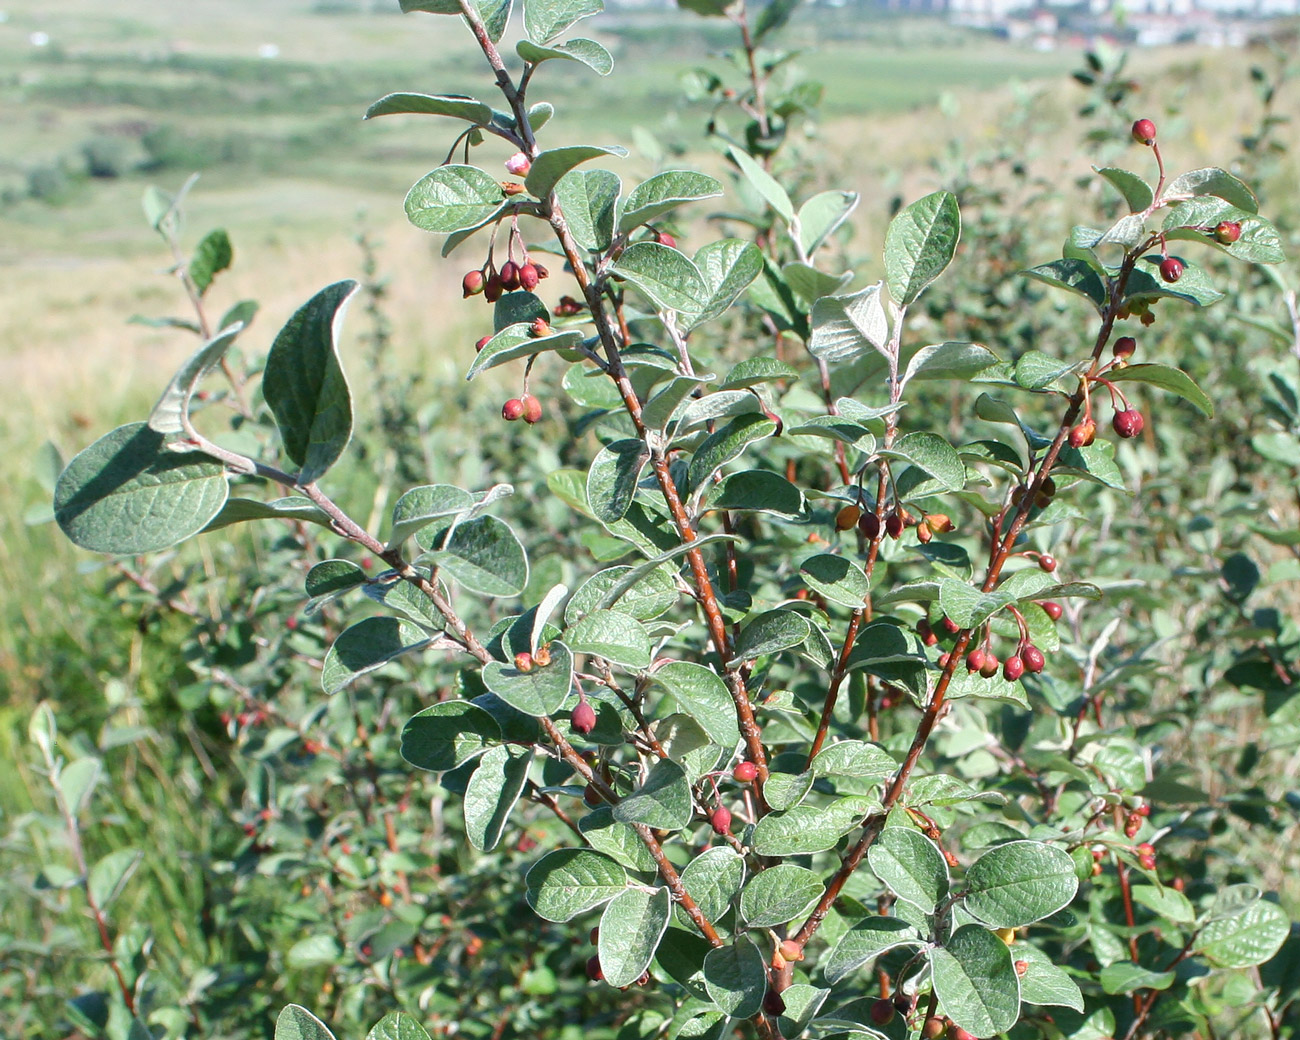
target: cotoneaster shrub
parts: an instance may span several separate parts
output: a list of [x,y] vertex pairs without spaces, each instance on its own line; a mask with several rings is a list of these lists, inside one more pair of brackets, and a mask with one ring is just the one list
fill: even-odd
[[[323,287],[277,333],[263,363],[242,357],[252,303],[213,319],[207,292],[234,255],[224,232],[211,232],[187,260],[178,237],[183,196],[148,195],[148,219],[174,249],[201,343],[143,421],[115,429],[71,460],[54,489],[55,519],[77,545],[117,556],[153,555],[197,533],[265,519],[286,532],[266,565],[303,576],[308,604],[270,647],[222,628],[196,647],[191,666],[230,701],[222,725],[260,733],[264,756],[304,788],[328,775],[330,791],[278,802],[265,773],[248,778],[247,870],[299,884],[323,927],[292,947],[287,968],[328,967],[336,1019],[371,986],[436,995],[430,975],[461,914],[492,904],[505,932],[528,930],[559,957],[583,946],[593,1003],[636,1010],[618,1021],[629,1036],[720,1037],[738,1028],[762,1036],[1101,1038],[1208,1036],[1212,1021],[1285,1036],[1297,989],[1293,966],[1260,974],[1292,933],[1287,914],[1230,860],[1245,838],[1185,773],[1165,769],[1160,745],[1179,740],[1179,717],[1159,696],[1165,619],[1251,627],[1230,667],[1280,708],[1295,690],[1294,618],[1245,607],[1262,575],[1244,553],[1220,561],[1214,613],[1170,603],[1126,617],[1132,636],[1093,620],[1124,593],[1101,526],[1122,525],[1145,567],[1146,517],[1115,514],[1137,470],[1127,442],[1158,451],[1152,428],[1209,422],[1213,398],[1159,350],[1157,332],[1172,310],[1219,302],[1207,256],[1276,265],[1282,240],[1245,183],[1223,169],[1165,170],[1167,143],[1145,116],[1130,128],[1140,171],[1099,169],[1124,203],[1118,219],[1073,227],[1057,260],[1038,239],[1020,240],[1036,265],[964,294],[1024,293],[1024,277],[1062,294],[1047,337],[1020,332],[1016,347],[928,335],[943,320],[925,302],[935,280],[961,275],[962,206],[948,190],[907,202],[885,227],[858,229],[882,258],[882,280],[854,289],[841,230],[860,204],[857,190],[810,188],[797,126],[818,98],[776,78],[785,57],[762,50],[795,7],[778,1],[751,23],[742,7],[687,5],[737,22],[748,84],[700,83],[733,184],[693,169],[669,169],[627,186],[616,170],[622,147],[547,141],[551,104],[529,99],[554,59],[610,74],[610,53],[568,30],[601,5],[528,0],[514,59],[499,51],[512,4],[403,0],[405,11],[457,16],[424,31],[467,27],[498,97],[392,93],[366,115],[429,114],[460,123],[446,160],[410,189],[406,215],[469,261],[461,294],[490,321],[466,375],[502,368],[518,383],[497,426],[462,432],[519,463],[526,437],[553,466],[487,486],[459,487],[436,469],[399,497],[378,529],[326,489],[357,422],[338,339],[357,281]],[[115,940],[105,914],[139,856],[75,863],[116,982],[114,1028],[183,1035],[185,1016],[162,1012],[142,980],[149,942],[125,930]],[[528,955],[497,992],[492,1027],[549,1033],[545,999],[559,987]],[[32,727],[75,847],[89,768],[61,761],[46,711]],[[405,1007],[376,1025],[373,1037],[422,1038],[429,1008]],[[295,1003],[280,1014],[276,1037],[321,1040],[332,1033]],[[231,672],[269,653],[280,671],[251,688]],[[401,383],[386,382],[384,429],[411,410]],[[432,804],[427,824],[396,829],[415,792]],[[359,923],[336,885],[372,896]],[[719,205],[707,236],[686,214]],[[430,910],[444,881],[457,890],[447,912]],[[234,430],[217,431],[212,404],[231,407]],[[1173,681],[1196,698],[1193,657]],[[521,895],[545,925],[513,917]],[[351,837],[333,829],[349,796]],[[1286,416],[1286,376],[1270,384]]]

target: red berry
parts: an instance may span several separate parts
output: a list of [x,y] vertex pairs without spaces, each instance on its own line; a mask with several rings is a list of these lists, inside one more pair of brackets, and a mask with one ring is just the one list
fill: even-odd
[[1014,654],[1007,659],[1003,668],[1003,674],[1005,679],[1011,682],[1018,681],[1023,675],[1025,671],[1025,663],[1019,654]]
[[596,722],[596,714],[589,701],[583,700],[573,709],[571,716],[571,725],[573,730],[585,736],[595,728]]
[[915,1003],[913,998],[909,995],[901,993],[896,993],[893,1002],[895,1009],[901,1014],[910,1014]]
[[719,835],[724,835],[730,832],[731,818],[731,813],[725,806],[719,806],[714,809],[709,818],[710,827]]
[[1042,570],[1049,573],[1053,572],[1057,569],[1058,561],[1051,554],[1041,554],[1039,558],[1039,565]]
[[746,783],[752,782],[756,777],[758,772],[757,767],[753,762],[747,761],[741,761],[734,767],[732,775],[737,782]]
[[502,266],[500,270],[500,278],[503,288],[509,291],[519,288],[520,284],[519,266],[513,260],[507,260]]
[[932,646],[937,644],[938,638],[934,632],[928,618],[923,618],[917,623],[916,630],[925,646]]
[[475,345],[476,353],[480,352],[493,337],[490,335],[485,335],[478,340]]
[[1125,821],[1124,832],[1127,838],[1132,839],[1140,831],[1142,823],[1142,818],[1134,813],[1129,813],[1126,817]]
[[1053,601],[1046,601],[1039,604],[1046,614],[1054,621],[1059,620],[1063,613],[1063,608],[1061,604]]
[[502,406],[502,416],[508,421],[515,421],[521,418],[524,414],[524,403],[518,399],[510,399]]
[[781,995],[773,989],[769,989],[764,997],[762,1006],[764,1011],[767,1015],[775,1017],[783,1014],[787,1008]]
[[588,959],[586,966],[586,973],[589,980],[595,982],[602,981],[604,977],[599,958],[598,956],[594,955]]
[[1136,806],[1134,810],[1139,816],[1146,818],[1150,816],[1151,811],[1151,807],[1149,803],[1143,803],[1143,804]]
[[531,166],[530,158],[523,152],[517,152],[504,162],[505,167],[508,172],[517,176],[527,176]]
[[544,318],[538,316],[531,324],[529,330],[530,335],[535,338],[541,338],[550,335],[552,330]]
[[1029,644],[1021,651],[1019,656],[1023,663],[1025,670],[1031,673],[1039,673],[1045,668],[1045,657],[1041,650],[1035,646]]
[[1001,664],[995,654],[990,651],[985,651],[985,658],[983,666],[980,670],[980,674],[986,678],[990,678],[995,676]]
[[1214,237],[1222,244],[1229,245],[1239,240],[1242,232],[1240,223],[1233,221],[1222,221],[1214,228]]
[[524,263],[519,270],[519,276],[520,286],[525,290],[530,291],[536,287],[540,280],[537,268],[533,263]]
[[960,626],[949,617],[945,616],[942,621],[942,623],[947,632],[951,634],[955,634],[960,631]]
[[879,1025],[885,1025],[892,1021],[896,1010],[893,1001],[888,998],[881,998],[873,1003],[870,1010],[870,1017],[873,1022]]
[[493,303],[500,299],[504,292],[504,287],[499,273],[493,272],[488,278],[483,293],[484,297],[488,302]]
[[1096,428],[1095,423],[1089,419],[1073,427],[1068,436],[1069,444],[1075,448],[1091,445],[1095,441]]
[[881,521],[874,511],[869,511],[862,514],[858,521],[858,528],[864,537],[870,541],[874,541],[879,538],[881,530]]
[[1150,843],[1144,842],[1136,846],[1135,851],[1141,856],[1154,856],[1155,850],[1153,846]]
[[904,526],[902,517],[899,513],[895,512],[889,515],[885,520],[885,529],[890,538],[896,539],[900,537]]
[[589,933],[589,941],[591,945],[595,945],[598,943],[599,935],[599,930],[598,926],[593,926]]
[[481,270],[472,270],[464,275],[462,282],[463,299],[483,292],[485,287],[486,281]]
[[1014,962],[1015,970],[1018,976],[1023,976],[1028,973],[1029,963],[1025,960],[1018,960]]
[[987,654],[982,648],[977,648],[968,655],[966,661],[967,670],[973,673],[982,671],[985,665]]
[[952,656],[949,652],[944,652],[939,655],[937,662],[940,668],[947,668]]
[[950,1040],[978,1040],[973,1034],[962,1027],[954,1025],[949,1032]]
[[542,406],[540,401],[534,396],[527,394],[521,400],[521,414],[524,421],[530,425],[537,423],[542,417]]
[[929,1040],[935,1040],[940,1037],[946,1032],[947,1026],[946,1020],[937,1016],[931,1016],[925,1020],[923,1031],[923,1036]]
[[1182,275],[1184,270],[1184,265],[1177,257],[1166,257],[1159,265],[1160,274],[1163,280],[1167,283],[1174,283],[1178,281]]
[[797,962],[804,959],[804,954],[803,947],[795,941],[790,939],[785,939],[779,945],[779,951],[783,958],[788,962]]
[[527,652],[521,652],[515,655],[514,662],[516,670],[526,673],[532,670],[534,663],[532,655]]
[[1141,144],[1149,146],[1153,144],[1156,138],[1156,128],[1154,123],[1149,119],[1144,118],[1136,120],[1132,127],[1132,137]]
[[862,515],[862,509],[857,504],[848,504],[839,509],[836,515],[834,525],[837,531],[847,531],[853,528],[858,522]]
[[1136,349],[1136,342],[1135,338],[1129,336],[1119,337],[1114,344],[1112,349],[1114,357],[1121,358],[1126,358],[1132,355]]
[[655,234],[658,242],[672,248],[676,248],[677,244],[675,237],[666,232],[658,231]]
[[1128,439],[1138,436],[1144,428],[1144,419],[1141,413],[1135,409],[1130,408],[1122,411],[1117,411],[1114,415],[1112,423],[1114,430],[1120,437]]

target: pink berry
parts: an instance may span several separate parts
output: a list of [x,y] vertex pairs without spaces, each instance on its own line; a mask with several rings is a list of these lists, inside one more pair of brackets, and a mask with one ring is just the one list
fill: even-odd
[[571,725],[573,730],[585,736],[593,730],[596,724],[596,714],[589,701],[583,700],[573,709],[571,717]]
[[530,425],[536,424],[542,417],[542,406],[540,401],[535,397],[527,393],[520,402],[521,406],[521,414],[524,421]]
[[758,772],[757,767],[753,762],[747,761],[742,761],[735,766],[732,773],[733,778],[738,782],[743,783],[748,783],[753,781],[756,777]]
[[1025,671],[1025,664],[1019,653],[1009,657],[1006,661],[1003,667],[1003,674],[1005,679],[1011,682],[1018,681],[1023,675]]
[[462,282],[463,299],[484,292],[486,280],[481,270],[471,270],[464,275]]
[[1118,410],[1114,415],[1112,424],[1115,431],[1120,437],[1128,439],[1138,436],[1144,428],[1144,419],[1141,413],[1135,409]]
[[966,664],[968,672],[981,672],[984,667],[986,659],[986,653],[982,648],[977,648],[969,653],[966,660]]
[[1137,142],[1149,146],[1155,142],[1157,130],[1154,123],[1149,119],[1144,118],[1136,120],[1132,127],[1132,135]]
[[485,335],[478,340],[475,345],[476,353],[481,352],[482,350],[493,337],[490,335]]
[[540,278],[536,266],[531,263],[524,263],[519,270],[519,277],[520,285],[524,290],[531,291],[538,285]]
[[520,278],[518,265],[512,260],[508,260],[502,266],[500,270],[500,278],[503,288],[508,291],[512,291],[520,287]]
[[1045,666],[1045,657],[1041,650],[1035,646],[1029,644],[1019,654],[1026,671],[1036,674],[1042,672]]
[[710,825],[716,834],[723,835],[729,833],[731,824],[731,813],[725,806],[718,806],[711,814],[709,820]]
[[1214,228],[1214,236],[1219,243],[1227,245],[1233,244],[1240,239],[1242,231],[1240,222],[1231,221],[1222,221]]
[[675,237],[666,232],[657,231],[655,234],[658,242],[672,248],[676,248],[677,244]]
[[1090,418],[1072,428],[1068,436],[1069,444],[1075,448],[1091,445],[1095,441],[1096,428],[1095,424]]
[[518,399],[510,399],[502,406],[502,417],[508,421],[515,421],[521,418],[524,414],[524,403]]
[[1059,620],[1063,614],[1063,608],[1061,604],[1053,601],[1046,601],[1039,604],[1045,613],[1054,621]]
[[527,652],[521,652],[515,655],[514,662],[516,670],[527,673],[532,670],[534,662],[531,654]]
[[997,672],[1000,666],[1000,662],[994,653],[986,650],[984,663],[980,670],[980,674],[986,678],[992,678]]
[[531,163],[529,158],[524,152],[517,152],[505,161],[505,167],[508,172],[517,176],[526,176],[531,168]]

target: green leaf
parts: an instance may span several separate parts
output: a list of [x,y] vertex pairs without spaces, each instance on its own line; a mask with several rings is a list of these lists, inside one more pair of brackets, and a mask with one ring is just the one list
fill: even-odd
[[660,759],[651,766],[643,784],[613,807],[613,818],[621,822],[643,824],[652,828],[673,831],[680,830],[690,824],[694,811],[690,785],[682,766],[668,759]]
[[502,736],[499,724],[486,710],[468,701],[450,700],[434,704],[411,717],[402,729],[401,756],[414,767],[435,772],[444,772],[458,767],[500,743]]
[[1143,212],[1153,202],[1154,194],[1152,188],[1139,176],[1129,171],[1117,168],[1101,168],[1093,166],[1096,172],[1114,186],[1121,195],[1132,213]]
[[112,430],[75,456],[60,475],[53,495],[54,518],[69,539],[86,550],[117,554],[138,554],[164,549],[200,532],[220,511],[229,493],[223,466],[200,452],[168,450],[162,435],[137,422]]
[[881,831],[877,840],[868,851],[868,863],[874,873],[896,896],[919,907],[928,914],[934,912],[940,901],[946,897],[949,887],[948,867],[942,853],[934,842],[910,827],[888,826]]
[[654,858],[633,826],[613,819],[611,806],[601,805],[581,817],[578,822],[580,830],[590,845],[597,851],[603,853],[630,870],[646,872],[654,872],[657,868]]
[[1221,198],[1241,209],[1251,213],[1258,213],[1258,202],[1251,190],[1237,178],[1222,169],[1214,168],[1204,168],[1182,174],[1168,184],[1163,194],[1165,198],[1173,198],[1182,195],[1192,196],[1209,195]]
[[872,349],[884,353],[889,339],[889,327],[880,295],[883,283],[876,283],[854,294],[824,297],[814,303],[811,314],[812,334],[808,349],[816,357],[828,363],[842,363],[854,360]]
[[1069,904],[1079,886],[1070,855],[1058,848],[1038,841],[1009,841],[984,853],[967,871],[965,907],[975,916],[990,926],[998,928],[1023,926],[1047,917]]
[[548,197],[562,177],[575,167],[592,159],[608,156],[624,157],[628,154],[626,149],[616,146],[610,147],[579,145],[559,148],[542,152],[532,160],[530,169],[525,179],[525,186],[530,194],[543,200]]
[[1020,1010],[1020,985],[1008,947],[996,936],[977,924],[960,927],[944,945],[931,950],[930,958],[934,989],[939,998],[940,1010],[960,1026],[980,1037],[990,1037],[1010,1029],[1018,1021]]
[[911,204],[894,217],[887,231],[884,250],[886,277],[891,297],[901,307],[911,304],[926,287],[937,278],[952,260],[960,236],[961,224],[957,200],[950,192],[940,191],[927,196]]
[[734,145],[729,147],[730,155],[746,179],[764,200],[789,224],[794,221],[794,208],[787,192],[762,166],[741,148]]
[[460,16],[463,12],[458,0],[399,0],[401,11],[405,13],[418,12]]
[[1180,892],[1172,888],[1159,888],[1153,885],[1138,885],[1133,887],[1131,893],[1133,901],[1149,908],[1161,918],[1176,924],[1190,924],[1196,920],[1196,913],[1189,899]]
[[910,463],[931,476],[947,491],[961,491],[967,482],[965,468],[956,449],[940,436],[924,431],[916,431],[901,438],[892,449],[881,449],[880,456]]
[[604,524],[612,524],[625,516],[634,498],[637,484],[650,456],[641,440],[631,438],[616,441],[601,448],[592,463],[587,475],[586,488],[587,501],[593,516]]
[[148,420],[149,428],[161,434],[179,434],[185,430],[184,417],[188,414],[191,398],[203,376],[219,363],[244,326],[239,323],[225,328],[196,351],[174,375],[153,409]]
[[1158,387],[1174,394],[1189,402],[1208,418],[1213,417],[1214,412],[1211,400],[1187,374],[1176,368],[1160,364],[1144,363],[1113,369],[1107,375],[1112,382],[1135,381]]
[[1052,286],[1068,290],[1082,296],[1099,308],[1105,305],[1107,297],[1107,290],[1097,273],[1085,261],[1075,258],[1066,258],[1029,269],[1023,272],[1027,276]]
[[682,885],[708,921],[717,922],[728,910],[737,892],[741,890],[746,874],[745,858],[727,846],[713,846],[692,858],[680,874]]
[[658,308],[682,312],[689,315],[701,313],[711,295],[702,275],[693,262],[679,251],[657,242],[642,241],[634,243],[626,248],[612,269],[616,275],[630,282],[647,295]]
[[712,1001],[733,1019],[746,1019],[757,1013],[761,1008],[767,985],[766,965],[764,956],[750,940],[741,937],[734,945],[713,949],[706,955],[704,963],[705,986]]
[[823,988],[818,988],[806,983],[792,983],[781,994],[785,1009],[778,1018],[778,1026],[782,1036],[790,1040],[803,1037],[808,1034],[810,1025],[819,1012],[831,990]]
[[522,545],[508,524],[494,516],[486,515],[456,525],[448,542],[442,544],[446,531],[440,532],[429,555],[443,573],[471,591],[494,597],[516,596],[522,591],[528,580],[528,562]]
[[313,566],[305,579],[305,588],[308,596],[314,598],[337,594],[365,583],[366,579],[365,572],[354,563],[344,560],[326,560]]
[[785,25],[803,0],[773,0],[762,8],[755,26],[753,37],[755,43],[759,42],[770,33]]
[[1017,943],[1011,948],[1013,962],[1024,960],[1028,968],[1020,978],[1021,998],[1023,1003],[1039,1006],[1066,1006],[1083,1013],[1085,1005],[1079,986],[1065,970],[1055,964],[1042,952],[1027,943]]
[[735,646],[735,657],[728,663],[728,667],[800,645],[809,637],[809,622],[801,615],[792,610],[780,608],[761,613],[751,618],[741,631]]
[[835,190],[828,190],[813,196],[804,203],[798,213],[799,240],[805,255],[810,257],[826,240],[852,213],[859,203],[860,197],[858,193]]
[[627,888],[627,877],[624,869],[608,857],[592,851],[576,849],[563,849],[550,852],[530,868],[525,877],[528,901],[538,915],[549,922],[563,922],[609,901]]
[[649,668],[651,660],[651,643],[644,626],[634,618],[618,610],[597,610],[589,613],[565,634],[565,641],[575,653],[589,653],[634,670]]
[[732,748],[739,742],[740,735],[735,716],[735,706],[723,680],[712,669],[690,662],[672,662],[651,672],[653,680],[672,695],[681,710],[693,718],[701,725],[712,741],[723,747]]
[[1118,961],[1103,967],[1097,978],[1106,993],[1113,995],[1131,993],[1141,989],[1167,990],[1175,980],[1175,973],[1171,971],[1157,971],[1125,961]]
[[607,983],[612,986],[621,987],[633,984],[648,968],[670,920],[671,912],[671,897],[667,888],[660,887],[651,892],[638,888],[629,888],[615,897],[606,907],[601,917],[597,950],[601,968]]
[[870,590],[870,581],[863,570],[855,563],[845,557],[831,554],[818,554],[803,561],[800,567],[800,576],[807,586],[818,593],[829,602],[856,609],[862,607]]
[[845,740],[827,745],[812,759],[811,768],[815,775],[832,779],[843,778],[853,778],[871,780],[883,780],[893,775],[897,768],[894,758],[880,745],[857,740]]
[[750,928],[774,928],[802,916],[810,910],[824,892],[824,885],[818,874],[809,869],[791,864],[778,864],[759,873],[743,888],[740,900],[740,915]]
[[764,784],[763,790],[765,799],[773,810],[783,812],[799,805],[811,790],[815,778],[811,771],[794,774],[772,771]]
[[612,607],[641,621],[646,621],[660,616],[676,602],[678,592],[669,574],[658,567],[639,577],[627,589],[616,591],[622,580],[634,570],[628,566],[610,567],[593,575],[573,594],[566,606],[565,615],[566,624],[574,624],[583,616],[593,610]]
[[615,214],[621,186],[620,180],[616,174],[603,169],[582,171],[575,169],[564,175],[554,188],[555,199],[560,206],[575,240],[582,248],[591,251],[603,251],[609,248],[612,241]]
[[602,76],[606,76],[612,71],[614,63],[609,51],[602,45],[594,40],[583,38],[574,38],[564,43],[554,44],[550,46],[541,46],[526,40],[520,40],[516,45],[516,51],[522,59],[534,65],[549,59],[567,59],[585,65]]
[[627,232],[658,217],[684,203],[721,196],[723,192],[721,183],[711,176],[697,172],[671,170],[656,174],[634,188],[625,201],[618,225],[619,232]]
[[321,671],[321,685],[325,693],[331,695],[341,690],[363,675],[376,670],[406,653],[424,649],[432,643],[428,633],[420,626],[397,618],[376,616],[365,619],[342,632],[326,654]]
[[96,862],[90,869],[87,880],[88,891],[92,902],[101,910],[108,908],[121,893],[130,878],[143,859],[143,855],[138,849],[124,848],[109,853]]
[[477,502],[476,495],[452,485],[436,484],[413,488],[402,495],[394,506],[392,513],[392,529],[389,536],[388,549],[400,547],[406,540],[435,521],[444,517],[460,515],[472,509]]
[[290,496],[266,502],[252,499],[228,498],[220,511],[204,528],[205,534],[238,523],[266,519],[280,519],[298,522],[308,522],[332,529],[332,521],[315,503],[303,496]]
[[473,0],[478,8],[489,37],[495,43],[499,42],[504,34],[512,10],[513,0]]
[[1260,899],[1233,915],[1220,917],[1205,924],[1197,936],[1194,950],[1219,968],[1244,968],[1261,964],[1272,958],[1282,946],[1290,931],[1290,922],[1287,916],[1276,904]]
[[71,814],[76,817],[88,807],[90,797],[99,782],[103,777],[103,763],[98,757],[88,756],[73,761],[62,767],[53,778]]
[[298,310],[277,335],[266,360],[262,386],[263,394],[278,423],[286,455],[301,468],[297,478],[302,485],[315,482],[338,460],[352,435],[352,397],[338,357],[338,341],[347,304],[360,287],[356,281],[338,281],[320,292]]
[[902,378],[903,386],[915,379],[925,381],[945,379],[969,380],[1000,363],[998,357],[986,347],[976,343],[954,342],[924,346],[912,357]]
[[596,14],[604,10],[603,0],[525,0],[524,18],[525,28],[530,39],[539,43],[546,43],[580,19]]
[[[536,337],[531,333],[531,317],[528,321],[512,323],[501,328],[478,353],[467,372],[466,379],[471,380],[484,371],[517,359],[538,355],[548,351],[573,349],[582,343],[582,333],[575,329],[557,330],[546,336]],[[498,305],[513,297],[522,297],[532,294],[509,293]]]
[[799,518],[804,514],[806,506],[802,491],[783,477],[766,470],[747,470],[728,475],[706,491],[703,501],[704,510],[723,510],[764,512],[788,518]]
[[532,760],[532,748],[517,751],[504,744],[490,749],[482,756],[467,785],[463,801],[466,835],[471,846],[482,851],[491,851],[499,842],[512,810],[523,792]]
[[200,297],[204,296],[218,273],[229,268],[233,260],[233,250],[227,232],[223,229],[217,229],[210,232],[200,241],[188,266],[188,273]]
[[888,951],[904,946],[921,946],[922,938],[913,925],[897,917],[871,916],[859,921],[849,928],[835,945],[823,966],[826,981],[833,985]]
[[276,1022],[274,1040],[336,1040],[330,1030],[317,1018],[306,1009],[298,1005],[290,1004],[281,1011]]
[[573,655],[562,642],[550,642],[551,662],[545,666],[533,666],[529,672],[518,671],[513,662],[491,661],[482,668],[483,682],[491,692],[516,709],[530,716],[543,717],[552,715],[559,710],[570,693],[573,675]]
[[758,855],[771,856],[801,855],[824,851],[833,847],[842,837],[859,824],[876,803],[858,796],[836,799],[828,805],[800,804],[784,812],[773,812],[763,817],[754,828],[751,844]]
[[787,285],[806,303],[813,304],[818,299],[838,293],[852,278],[852,272],[833,274],[820,271],[810,265],[796,261],[784,264],[781,271]]
[[430,1040],[428,1033],[413,1015],[400,1012],[391,1012],[378,1022],[367,1035],[366,1040]]
[[445,234],[481,226],[504,208],[504,196],[500,184],[485,172],[473,166],[450,164],[438,168],[421,178],[408,192],[404,205],[408,219],[415,227],[434,233]]
[[389,94],[375,102],[367,109],[364,118],[369,119],[392,114],[425,114],[445,116],[461,119],[478,126],[484,126],[492,122],[492,110],[490,106],[472,97],[464,95],[432,95],[419,93],[400,92]]
[[338,942],[333,936],[326,933],[317,933],[295,943],[285,954],[285,961],[288,967],[295,969],[307,968],[336,963],[343,953]]
[[761,251],[752,243],[736,239],[725,239],[707,244],[696,253],[693,261],[708,290],[697,311],[685,315],[687,329],[693,329],[723,314],[743,291],[756,279],[763,269],[763,257]]
[[1017,384],[1026,389],[1035,390],[1046,388],[1076,368],[1076,362],[1063,361],[1036,350],[1029,350],[1017,360],[1014,371],[1014,379]]
[[740,456],[748,445],[773,435],[776,431],[776,424],[761,413],[747,413],[736,417],[707,437],[697,448],[690,461],[688,471],[688,482],[691,489],[698,489],[723,466]]

